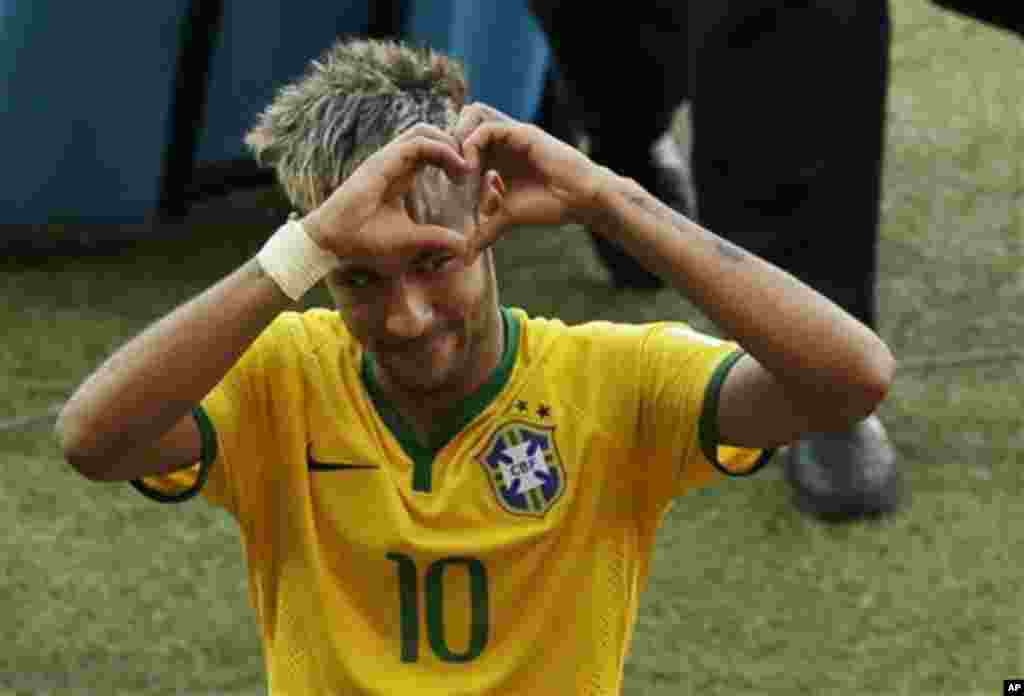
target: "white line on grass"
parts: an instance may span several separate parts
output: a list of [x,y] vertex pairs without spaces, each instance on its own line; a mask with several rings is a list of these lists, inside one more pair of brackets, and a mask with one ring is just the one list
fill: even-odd
[[62,408],[66,402],[62,401],[50,405],[45,412],[4,420],[0,420],[0,432],[30,427],[56,418]]
[[931,368],[950,367],[977,364],[987,364],[1003,362],[1010,362],[1024,359],[1024,350],[1009,348],[1005,349],[980,349],[971,351],[955,352],[930,356],[923,356],[900,358],[898,364],[898,370],[911,370]]

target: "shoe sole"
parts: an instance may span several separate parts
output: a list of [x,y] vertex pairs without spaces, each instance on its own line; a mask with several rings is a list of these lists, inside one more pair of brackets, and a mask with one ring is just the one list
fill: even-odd
[[785,479],[792,488],[794,505],[800,512],[814,517],[821,521],[834,524],[886,517],[899,511],[906,503],[909,496],[901,474],[898,468],[878,487],[853,494],[824,495],[813,493],[802,485],[793,472],[797,469],[792,459],[794,454],[791,449],[787,454],[785,462]]

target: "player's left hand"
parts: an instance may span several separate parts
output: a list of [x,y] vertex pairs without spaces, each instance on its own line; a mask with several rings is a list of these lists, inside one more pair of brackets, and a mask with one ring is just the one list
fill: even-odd
[[504,195],[499,228],[509,224],[557,225],[575,222],[582,222],[587,216],[601,187],[612,174],[609,170],[596,164],[576,148],[555,138],[536,126],[518,121],[485,104],[476,103],[464,108],[453,131],[454,138],[461,143],[462,153],[470,168],[486,177],[493,177],[492,170],[500,175]]

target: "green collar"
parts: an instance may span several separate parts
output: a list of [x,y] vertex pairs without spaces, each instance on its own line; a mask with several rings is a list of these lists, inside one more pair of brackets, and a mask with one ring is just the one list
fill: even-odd
[[364,352],[361,373],[362,381],[378,413],[414,464],[413,490],[429,493],[432,486],[432,464],[436,454],[495,399],[508,381],[517,356],[520,330],[519,322],[506,307],[500,306],[505,338],[503,353],[497,368],[488,380],[473,393],[454,405],[441,431],[443,435],[436,447],[432,448],[419,443],[414,432],[384,395],[376,374],[377,366],[373,354],[368,351]]

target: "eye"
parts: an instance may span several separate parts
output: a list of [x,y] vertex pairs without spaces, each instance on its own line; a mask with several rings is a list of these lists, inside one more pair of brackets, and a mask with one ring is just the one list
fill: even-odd
[[376,279],[374,274],[364,271],[355,270],[344,274],[338,278],[338,282],[341,286],[356,289],[364,289],[373,283]]
[[431,273],[437,273],[444,269],[447,264],[454,259],[454,256],[449,254],[439,254],[429,258],[420,265],[420,270]]

